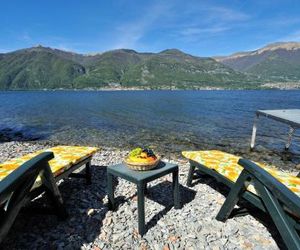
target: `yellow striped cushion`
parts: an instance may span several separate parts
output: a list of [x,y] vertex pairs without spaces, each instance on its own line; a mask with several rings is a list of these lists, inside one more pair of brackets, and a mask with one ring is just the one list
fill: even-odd
[[21,157],[12,159],[0,164],[0,181],[21,165],[35,156],[43,152],[54,152],[54,159],[50,160],[49,164],[55,177],[59,175],[68,169],[73,165],[89,157],[95,153],[99,149],[95,147],[71,146],[57,146],[55,147],[44,150],[40,150],[26,155]]
[[[236,156],[231,154],[216,150],[211,150],[207,151],[185,151],[181,154],[186,158],[194,161],[206,167],[214,170],[233,182],[235,182],[243,169],[243,166],[238,165],[238,161],[241,157]],[[268,172],[278,180],[285,185],[292,191],[300,197],[300,178],[284,172],[278,170],[273,166],[269,166],[265,164],[254,162],[258,165],[264,169]],[[251,185],[249,185],[248,190],[256,194],[255,188]]]

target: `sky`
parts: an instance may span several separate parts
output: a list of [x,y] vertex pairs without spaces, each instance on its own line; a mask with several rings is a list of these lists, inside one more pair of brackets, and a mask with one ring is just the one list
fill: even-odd
[[176,48],[188,53],[199,56],[205,56],[228,55],[235,52],[254,50],[270,43],[281,41],[300,41],[300,2],[287,0],[230,0],[224,1],[182,0],[65,0],[0,0],[0,54],[15,50],[39,45],[56,48],[79,53],[94,53],[121,48],[133,49],[140,52],[157,52],[170,48]]

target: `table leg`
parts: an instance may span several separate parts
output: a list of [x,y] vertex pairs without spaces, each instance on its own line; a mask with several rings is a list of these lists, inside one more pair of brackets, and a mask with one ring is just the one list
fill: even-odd
[[144,200],[145,184],[143,183],[137,185],[138,197],[138,230],[140,235],[143,236],[145,232],[145,207],[144,209],[145,204]]
[[147,195],[148,194],[147,183],[145,183],[144,186],[144,194]]
[[295,129],[291,126],[290,127],[288,135],[288,139],[287,142],[285,146],[285,150],[288,150],[291,144],[293,134],[294,134]]
[[180,208],[180,204],[179,189],[178,172],[178,170],[175,170],[172,175],[173,179],[172,184],[173,188],[173,192],[174,204],[175,209],[179,209]]
[[257,125],[259,117],[259,116],[260,115],[256,114],[254,121],[252,133],[252,136],[251,140],[250,149],[253,149],[255,145],[256,134],[257,130]]
[[108,173],[107,174],[107,183],[108,199],[108,206],[110,210],[114,210],[115,208],[114,193],[113,176],[112,174]]

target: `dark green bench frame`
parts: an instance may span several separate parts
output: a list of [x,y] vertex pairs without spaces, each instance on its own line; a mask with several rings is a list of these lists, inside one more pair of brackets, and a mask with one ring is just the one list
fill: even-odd
[[[244,167],[244,168],[240,175],[235,183],[225,177],[214,170],[208,168],[194,161],[190,160],[190,168],[187,182],[187,186],[191,186],[193,177],[196,170],[214,177],[217,181],[222,183],[229,187],[231,190],[228,195],[216,218],[218,220],[225,221],[233,214],[234,206],[242,199],[246,200],[256,207],[260,209],[264,212],[270,215],[288,249],[300,249],[300,240],[298,232],[300,228],[299,220],[300,216],[300,198],[266,171],[249,160],[241,159],[237,163]],[[259,195],[258,196],[246,190],[251,181]]]
[[[45,192],[50,199],[54,207],[54,212],[59,218],[64,219],[68,216],[67,212],[64,206],[62,197],[56,184],[58,181],[67,177],[85,178],[87,184],[91,184],[91,171],[90,173],[92,155],[73,165],[66,171],[56,177],[54,177],[50,167],[48,161],[54,158],[53,152],[44,152],[26,162],[6,177],[0,182],[0,241],[1,243],[13,224],[21,208],[28,202]],[[33,188],[38,175],[40,175],[42,183],[39,187]],[[85,173],[72,173],[77,169],[84,165],[85,163]]]
[[31,190],[33,187],[37,177],[40,175],[43,188],[52,200],[56,212],[59,217],[64,218],[68,215],[64,207],[62,198],[57,186],[49,165],[48,161],[55,157],[52,152],[44,152],[35,157],[23,164],[6,177],[0,182],[0,241],[1,243],[13,224],[20,210],[26,203],[32,199],[32,194]]

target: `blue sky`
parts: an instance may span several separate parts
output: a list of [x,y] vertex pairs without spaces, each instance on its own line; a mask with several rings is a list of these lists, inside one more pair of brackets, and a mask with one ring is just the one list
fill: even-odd
[[254,50],[268,43],[280,41],[300,41],[300,6],[299,1],[261,0],[247,0],[239,1],[235,0],[219,1],[184,0],[148,0],[118,0],[114,1],[78,0],[13,0],[0,2],[0,52],[6,52],[22,48],[34,46],[38,44],[81,53],[92,53],[121,48],[128,48],[143,51],[157,52],[169,48],[177,48],[191,54],[201,56],[226,55],[238,51]]

